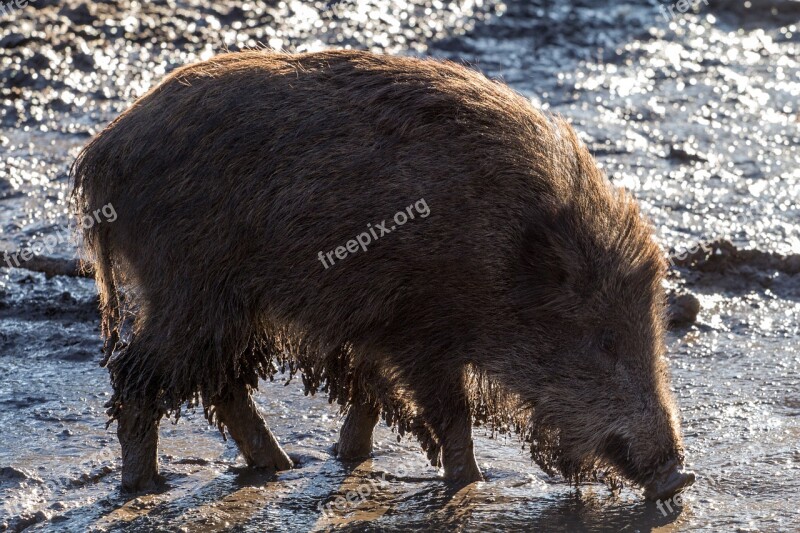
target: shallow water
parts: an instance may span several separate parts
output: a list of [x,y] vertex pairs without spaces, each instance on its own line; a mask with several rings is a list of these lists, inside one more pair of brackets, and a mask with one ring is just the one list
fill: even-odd
[[[631,188],[656,226],[665,248],[680,250],[720,238],[782,258],[787,266],[800,250],[800,68],[800,10],[794,1],[757,1],[743,13],[736,2],[719,2],[668,22],[652,2],[627,2],[596,8],[588,0],[560,3],[383,1],[250,3],[240,9],[218,2],[113,2],[82,7],[40,0],[0,18],[0,250],[15,251],[61,233],[66,221],[67,167],[81,145],[164,73],[181,64],[227,49],[262,44],[296,50],[351,46],[404,54],[428,54],[466,61],[490,75],[502,78],[537,104],[570,119],[614,182]],[[475,452],[488,480],[454,492],[440,481],[414,443],[380,427],[374,460],[358,465],[343,465],[330,456],[341,417],[323,398],[304,398],[300,384],[264,383],[257,400],[299,468],[271,479],[245,468],[234,447],[196,412],[162,425],[161,464],[170,489],[160,494],[126,500],[118,491],[120,465],[114,428],[105,429],[104,407],[110,392],[106,371],[98,367],[100,342],[92,281],[42,275],[19,269],[0,269],[0,428],[0,529],[62,530],[303,531],[336,528],[361,530],[456,529],[662,531],[686,529],[784,531],[800,528],[795,499],[800,487],[800,330],[800,277],[795,269],[744,263],[716,269],[676,269],[669,287],[694,293],[703,305],[697,323],[669,334],[673,386],[682,411],[688,462],[700,479],[685,495],[683,507],[661,510],[628,488],[615,495],[599,484],[575,488],[541,473],[514,437],[490,438],[479,428]],[[74,257],[74,247],[67,240],[44,252],[61,257]]]

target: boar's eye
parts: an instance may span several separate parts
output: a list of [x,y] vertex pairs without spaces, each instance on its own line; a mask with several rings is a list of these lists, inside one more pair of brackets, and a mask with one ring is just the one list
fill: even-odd
[[615,355],[615,340],[613,331],[609,330],[603,330],[600,334],[598,345],[601,351],[609,355]]

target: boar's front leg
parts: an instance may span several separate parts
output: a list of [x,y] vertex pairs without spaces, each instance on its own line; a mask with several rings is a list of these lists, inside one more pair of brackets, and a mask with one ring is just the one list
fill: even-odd
[[372,404],[356,402],[350,405],[346,418],[340,432],[340,439],[336,446],[336,454],[338,458],[347,461],[357,460],[367,458],[372,453],[373,435],[373,430],[379,420],[380,408]]
[[445,480],[466,484],[484,480],[475,459],[472,435],[472,416],[462,373],[453,373],[452,368],[439,372],[432,372],[408,378],[425,422],[431,429],[441,448],[441,462],[444,469]]
[[277,441],[259,412],[251,394],[250,388],[244,384],[239,384],[230,387],[223,396],[213,402],[215,413],[219,420],[228,430],[249,466],[277,471],[289,470],[293,467],[293,463]]
[[163,482],[163,478],[158,474],[157,454],[158,450],[158,429],[161,413],[158,409],[149,404],[131,401],[122,404],[117,415],[118,424],[117,433],[122,451],[122,489],[129,492],[152,491]]

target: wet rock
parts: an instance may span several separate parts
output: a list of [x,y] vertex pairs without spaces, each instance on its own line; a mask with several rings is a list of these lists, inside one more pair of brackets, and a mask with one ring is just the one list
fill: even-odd
[[80,25],[90,25],[97,19],[87,3],[82,3],[73,7],[65,6],[60,11],[58,14],[65,17],[75,24]]
[[[716,0],[711,2],[705,9],[715,14],[723,23],[749,31],[762,28],[778,28],[782,26],[796,24],[800,19],[800,0]],[[787,34],[796,38],[797,32]]]
[[14,48],[22,46],[31,41],[31,38],[27,36],[20,33],[11,33],[0,39],[0,48]]
[[800,20],[800,1],[796,0],[716,0],[709,7],[719,10],[723,10],[730,13],[734,13],[740,16],[764,16],[768,14],[775,16],[783,16],[787,21],[794,20]]
[[64,361],[81,362],[85,362],[93,360],[96,356],[92,351],[88,350],[76,350],[72,351],[69,351],[57,357]]
[[183,458],[171,461],[172,464],[193,465],[207,465],[211,462],[203,458],[187,457],[188,458]]
[[227,14],[219,17],[221,21],[228,24],[234,21],[244,20],[247,18],[245,12],[240,6],[235,6],[230,9]]
[[8,524],[8,529],[13,532],[20,532],[35,525],[48,520],[49,519],[49,515],[43,511],[39,511],[35,513],[25,513],[15,518],[12,518]]
[[61,2],[61,0],[37,0],[29,2],[29,5],[31,8],[41,10],[49,7],[58,6]]
[[39,52],[36,52],[28,59],[24,62],[25,67],[37,71],[52,67],[51,66],[51,63],[49,58],[45,55]]
[[4,198],[7,194],[8,193],[13,190],[13,188],[8,180],[1,178],[0,179],[0,199]]
[[4,109],[0,109],[0,116],[2,119],[2,125],[4,126],[13,127],[19,120],[19,115],[16,109],[12,107],[7,107]]
[[25,470],[12,467],[0,467],[0,486],[18,486],[26,482],[42,483],[42,480],[37,477],[33,474]]
[[671,146],[670,151],[667,157],[670,159],[683,163],[704,162],[708,161],[707,156],[699,153],[692,148],[691,147]]
[[67,112],[73,109],[72,105],[64,101],[64,98],[58,97],[49,102],[49,106],[50,110],[58,112]]
[[800,274],[800,254],[794,254],[785,258],[784,263],[784,271],[792,275]]
[[37,405],[46,403],[48,400],[47,398],[40,396],[36,397],[32,396],[25,396],[23,397],[18,397],[5,401],[4,404],[11,408],[22,409]]
[[45,274],[48,279],[54,276],[89,277],[94,275],[82,268],[79,260],[75,259],[64,259],[39,255],[35,255],[20,266],[23,268],[33,271],[46,273]]
[[114,468],[108,465],[104,465],[88,473],[83,473],[77,478],[70,480],[70,484],[75,487],[82,487],[87,485],[96,483],[114,472]]
[[751,277],[757,272],[770,275],[775,272],[791,275],[800,274],[800,254],[791,254],[787,255],[755,249],[740,249],[728,240],[720,239],[712,242],[704,243],[691,253],[674,256],[670,257],[670,262],[677,267],[686,268],[699,272],[738,275],[745,277]]
[[38,89],[42,89],[45,85],[43,82],[40,87],[36,80],[42,80],[38,76],[34,76],[33,72],[27,71],[19,70],[12,73],[11,74],[8,79],[8,84],[17,87],[30,87]]
[[72,62],[74,67],[79,70],[85,72],[92,72],[95,68],[95,62],[93,56],[89,54],[82,52],[76,52],[72,57]]
[[677,328],[689,326],[695,322],[701,307],[700,303],[697,297],[689,293],[670,295],[668,302],[668,316],[670,328]]

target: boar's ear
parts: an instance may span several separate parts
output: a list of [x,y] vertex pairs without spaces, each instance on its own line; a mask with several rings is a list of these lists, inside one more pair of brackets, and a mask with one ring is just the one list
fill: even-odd
[[545,220],[540,216],[538,220],[532,220],[523,231],[518,280],[518,289],[525,309],[548,308],[549,312],[567,311],[574,299],[570,297],[574,291],[570,283],[578,267],[571,251],[563,238],[570,233],[563,226],[568,223],[565,214],[560,213]]
[[567,272],[562,260],[562,255],[558,250],[558,237],[548,232],[548,228],[533,224],[530,224],[523,234],[522,250],[522,275],[534,285],[540,285],[553,287],[565,284],[567,280]]

